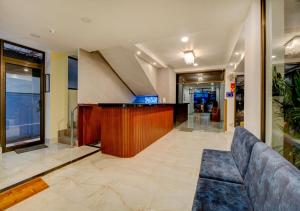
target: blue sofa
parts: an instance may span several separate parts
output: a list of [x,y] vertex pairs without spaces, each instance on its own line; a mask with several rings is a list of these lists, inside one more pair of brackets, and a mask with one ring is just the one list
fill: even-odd
[[198,181],[192,210],[195,211],[201,210],[208,211],[212,210],[217,211],[223,211],[232,210],[236,211],[243,210],[254,210],[269,211],[282,210],[287,211],[292,210],[300,210],[300,171],[293,166],[280,155],[265,144],[260,141],[253,135],[245,129],[237,127],[234,136],[230,152],[213,150],[204,150],[202,160],[201,169]]

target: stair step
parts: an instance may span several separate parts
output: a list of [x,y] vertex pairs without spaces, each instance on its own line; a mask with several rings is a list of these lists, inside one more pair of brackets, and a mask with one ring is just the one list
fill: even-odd
[[[67,145],[71,145],[71,138],[67,136],[63,136],[58,138],[58,143],[67,144]],[[76,137],[74,137],[74,142],[72,143],[76,146],[78,146],[78,141]]]
[[[64,135],[67,136],[71,137],[71,129],[67,129],[64,131]],[[74,137],[77,137],[77,129],[74,129]]]

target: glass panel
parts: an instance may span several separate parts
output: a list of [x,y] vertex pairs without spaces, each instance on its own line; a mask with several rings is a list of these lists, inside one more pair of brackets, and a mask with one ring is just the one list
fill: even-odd
[[17,59],[34,63],[42,64],[43,62],[43,53],[24,47],[20,47],[20,46],[5,42],[4,44],[3,55],[6,57],[8,57]]
[[77,59],[71,58],[69,56],[68,63],[68,88],[71,89],[76,89],[77,91],[78,87],[78,63]]
[[39,69],[34,69],[12,64],[5,63],[6,75],[6,143],[7,147],[17,144],[21,142],[29,142],[38,141],[40,138],[40,103],[41,98],[40,91],[40,85],[41,73]]
[[244,126],[244,75],[237,75],[235,81],[236,79],[236,84],[235,105],[236,103],[235,108],[235,126]]
[[288,160],[300,169],[300,20],[300,1],[296,0],[269,0],[267,3],[267,74],[267,97],[266,101],[267,105],[267,140],[270,145],[284,156]]

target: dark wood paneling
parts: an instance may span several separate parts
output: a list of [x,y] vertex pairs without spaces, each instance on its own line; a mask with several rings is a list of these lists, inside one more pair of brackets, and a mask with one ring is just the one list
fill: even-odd
[[101,146],[102,152],[108,154],[120,157],[132,157],[147,147],[161,137],[173,129],[173,114],[174,110],[172,105],[155,105],[157,106],[135,107],[128,107],[124,108],[120,107],[103,107],[101,110]]
[[79,105],[78,116],[78,144],[79,146],[83,145],[92,144],[101,139],[101,108],[97,105]]
[[176,126],[188,120],[188,105],[190,104],[186,103],[183,103],[185,104],[175,104],[174,107],[175,105],[174,116],[175,124]]

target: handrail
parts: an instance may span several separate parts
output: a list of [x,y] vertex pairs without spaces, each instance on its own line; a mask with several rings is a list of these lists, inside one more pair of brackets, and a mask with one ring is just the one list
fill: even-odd
[[71,144],[70,142],[72,148],[74,144],[73,145],[74,139],[74,124],[73,126],[74,122],[74,115],[75,111],[79,108],[78,107],[77,105],[76,107],[72,109],[71,114]]

